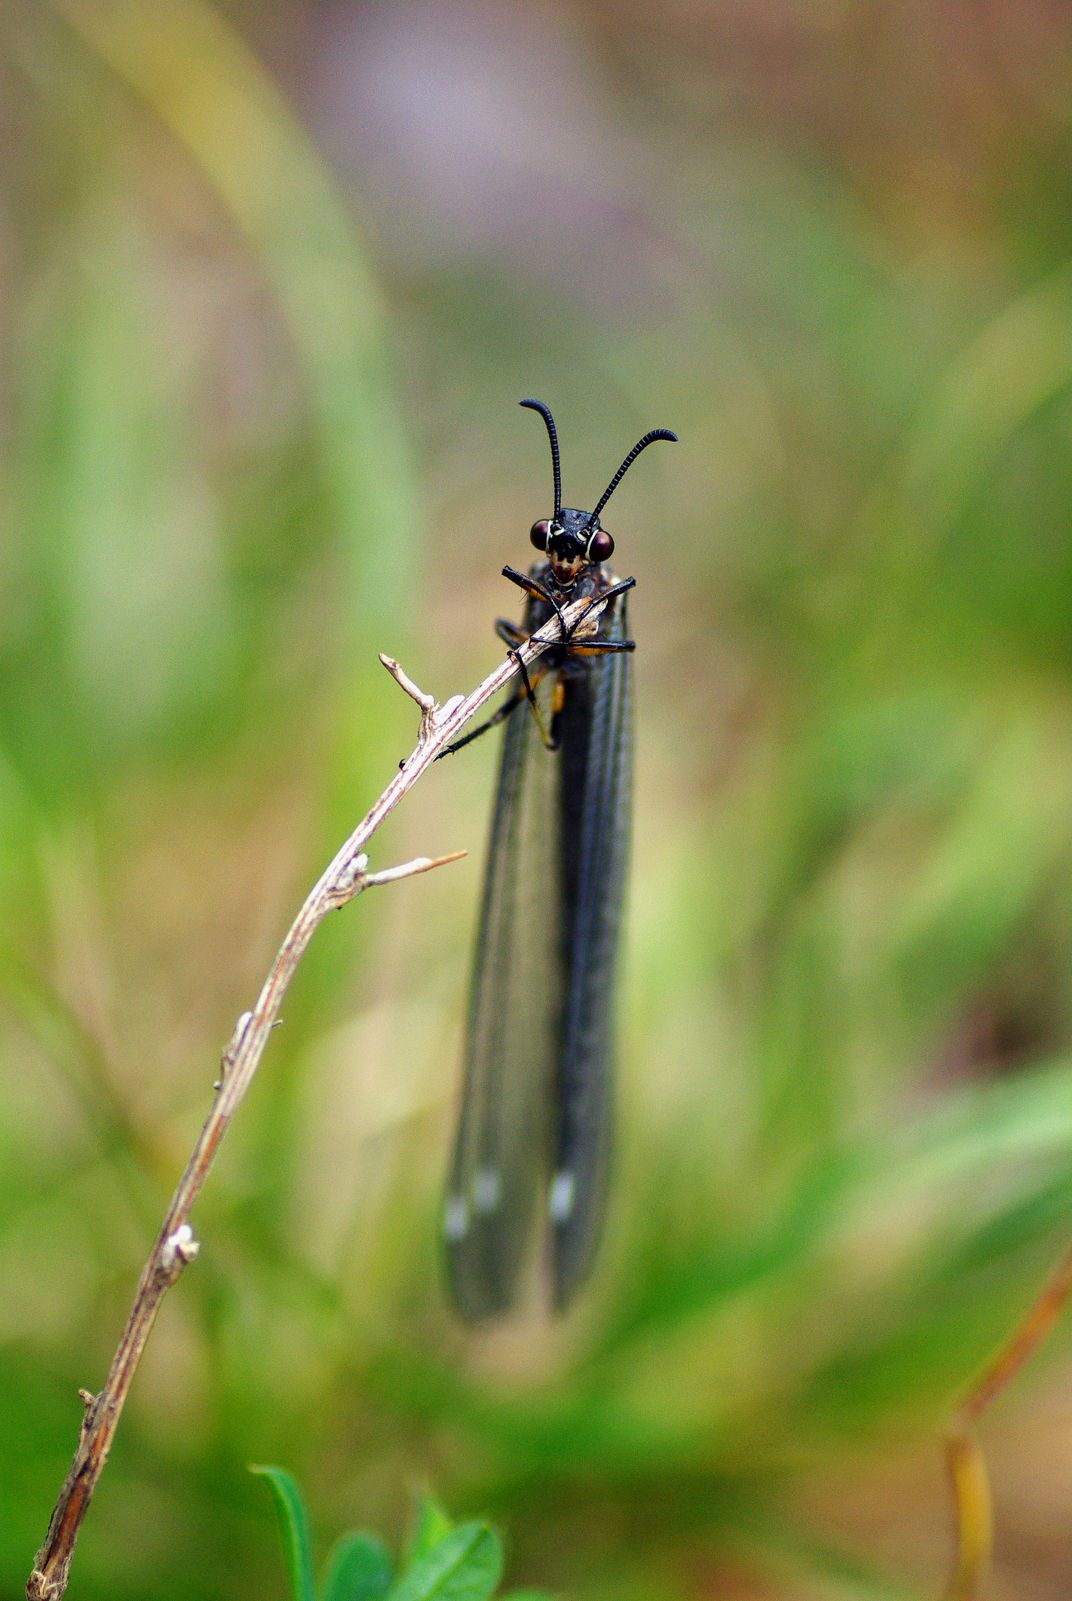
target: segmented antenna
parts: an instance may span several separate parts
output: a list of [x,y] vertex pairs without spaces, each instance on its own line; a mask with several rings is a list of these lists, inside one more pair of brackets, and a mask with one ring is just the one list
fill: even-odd
[[678,442],[678,436],[670,430],[662,429],[655,429],[644,435],[630,451],[613,477],[590,515],[586,524],[586,529],[593,527],[599,515],[619,483],[635,459],[652,443],[659,440]]
[[549,437],[551,449],[554,481],[554,508],[553,517],[557,519],[561,509],[561,475],[559,449],[555,424],[549,407],[539,400],[529,398],[520,400],[519,405],[539,412],[545,421]]

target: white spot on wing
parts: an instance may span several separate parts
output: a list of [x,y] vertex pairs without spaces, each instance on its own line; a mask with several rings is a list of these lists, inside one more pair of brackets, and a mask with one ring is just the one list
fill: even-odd
[[449,1242],[457,1242],[463,1239],[468,1231],[470,1219],[468,1204],[462,1196],[448,1196],[444,1212],[444,1235]]
[[549,1194],[549,1217],[554,1224],[565,1224],[572,1214],[575,1198],[575,1176],[567,1170],[561,1170],[554,1175]]
[[489,1168],[480,1168],[475,1176],[473,1186],[473,1206],[477,1212],[487,1214],[495,1211],[500,1203],[502,1191],[501,1178],[497,1170]]

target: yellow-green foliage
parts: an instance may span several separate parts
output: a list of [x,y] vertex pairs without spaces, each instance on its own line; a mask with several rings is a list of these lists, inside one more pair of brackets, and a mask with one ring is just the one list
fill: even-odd
[[[79,1385],[99,1386],[163,1206],[208,1104],[218,1056],[307,886],[413,744],[413,711],[375,662],[384,649],[440,698],[473,685],[499,656],[492,620],[517,608],[500,566],[525,564],[529,523],[549,510],[545,440],[515,400],[546,396],[561,429],[567,503],[585,504],[643,428],[673,426],[683,443],[632,474],[611,505],[618,571],[637,575],[638,798],[621,1035],[620,1146],[608,1239],[594,1281],[569,1320],[470,1337],[451,1324],[435,1246],[495,742],[436,767],[378,840],[376,865],[466,846],[469,862],[363,900],[320,933],[195,1217],[203,1254],[166,1302],[75,1560],[73,1596],[186,1601],[283,1593],[271,1511],[245,1464],[283,1462],[303,1483],[319,1540],[356,1523],[398,1545],[415,1486],[505,1531],[510,1581],[596,1601],[931,1594],[946,1535],[936,1439],[949,1406],[1072,1232],[1072,217],[1068,202],[1067,17],[1013,4],[973,8],[846,5],[500,7],[464,0],[209,5],[206,0],[11,0],[0,20],[0,1272],[0,1591],[19,1592],[76,1439]],[[1039,1490],[1008,1593],[1040,1596],[1029,1535],[1070,1558],[1072,1532]],[[1039,1434],[1010,1401],[997,1450],[1043,1471],[1063,1441]],[[1066,1328],[1016,1393],[1028,1407],[1070,1340]]]

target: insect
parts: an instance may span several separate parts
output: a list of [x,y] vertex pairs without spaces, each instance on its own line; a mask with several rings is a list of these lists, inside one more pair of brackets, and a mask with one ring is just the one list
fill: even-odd
[[519,402],[542,415],[551,444],[554,512],[533,524],[529,539],[542,554],[526,575],[506,566],[502,573],[527,595],[522,627],[500,619],[495,631],[512,652],[571,601],[585,597],[608,600],[597,620],[578,622],[540,656],[492,718],[442,752],[443,756],[505,722],[469,1007],[463,1099],[443,1220],[452,1299],[466,1320],[481,1320],[507,1311],[517,1298],[541,1210],[546,1214],[548,1269],[553,1304],[564,1307],[586,1274],[598,1244],[605,1205],[612,1116],[612,1002],[628,840],[631,790],[631,679],[626,597],[635,579],[618,580],[607,567],[615,545],[599,515],[633,461],[655,440],[677,441],[668,429],[651,430],[628,453],[592,512],[562,507],[559,447],[552,411],[539,400]]

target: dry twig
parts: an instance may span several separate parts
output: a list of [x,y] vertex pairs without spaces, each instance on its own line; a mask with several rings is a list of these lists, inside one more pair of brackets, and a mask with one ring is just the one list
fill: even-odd
[[1011,1382],[1049,1332],[1072,1292],[1072,1247],[1068,1248],[1022,1317],[957,1408],[946,1435],[946,1459],[953,1503],[954,1527],[954,1558],[945,1593],[945,1601],[979,1601],[989,1565],[992,1545],[992,1512],[989,1479],[983,1455],[974,1435],[979,1419]]
[[[214,1102],[165,1214],[161,1229],[140,1277],[132,1308],[101,1392],[95,1396],[85,1390],[78,1391],[85,1409],[73,1461],[53,1510],[45,1542],[37,1554],[25,1591],[30,1601],[58,1601],[65,1591],[78,1532],[108,1455],[128,1391],[163,1296],[200,1250],[188,1220],[224,1134],[253,1078],[285,992],[312,935],[323,918],[367,888],[417,874],[458,859],[464,851],[437,858],[420,857],[398,866],[370,874],[365,848],[381,823],[476,713],[519,673],[519,659],[526,667],[561,636],[559,620],[554,617],[515,653],[511,653],[469,696],[453,696],[441,706],[417,688],[394,659],[381,655],[382,664],[422,710],[417,744],[390,783],[333,858],[297,914],[279,950],[252,1011],[241,1014],[223,1056]],[[571,630],[588,611],[593,621],[606,602],[581,599],[562,609],[565,627]]]

